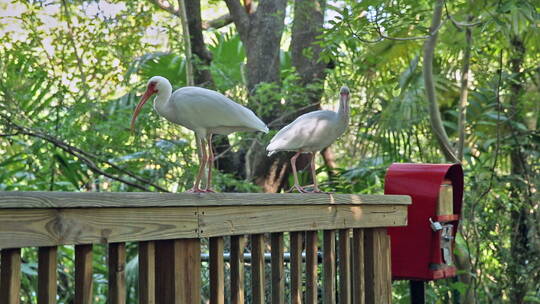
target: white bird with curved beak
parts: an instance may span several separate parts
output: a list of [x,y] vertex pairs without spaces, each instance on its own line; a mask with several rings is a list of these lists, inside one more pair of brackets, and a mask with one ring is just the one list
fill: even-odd
[[296,167],[296,159],[302,153],[311,153],[311,169],[314,185],[313,192],[319,193],[323,192],[318,187],[315,169],[315,158],[316,152],[326,148],[345,132],[349,121],[349,96],[350,92],[347,86],[343,86],[340,91],[340,99],[339,108],[337,112],[325,110],[314,111],[301,115],[291,123],[280,130],[272,139],[269,145],[267,146],[268,156],[280,151],[294,151],[298,152],[291,158],[291,164],[294,176],[294,186],[300,193],[309,193],[299,184]]
[[[214,157],[212,146],[212,134],[219,134],[226,135],[239,131],[260,131],[268,134],[268,127],[251,110],[235,102],[216,91],[198,87],[184,87],[172,92],[172,86],[166,78],[159,76],[154,76],[148,82],[146,90],[135,110],[131,122],[131,129],[134,130],[136,119],[143,106],[152,95],[156,94],[154,101],[154,108],[158,114],[164,117],[170,122],[181,125],[195,132],[200,165],[193,187],[187,192],[214,192],[211,188],[211,173]],[[208,166],[208,176],[205,190],[198,187],[204,173],[205,166]]]

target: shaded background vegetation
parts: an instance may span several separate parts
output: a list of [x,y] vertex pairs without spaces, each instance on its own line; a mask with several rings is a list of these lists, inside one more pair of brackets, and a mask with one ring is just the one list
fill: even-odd
[[[352,92],[350,130],[323,154],[319,178],[325,190],[346,193],[382,193],[386,167],[393,162],[462,162],[466,173],[463,219],[458,240],[459,279],[431,283],[428,288],[429,303],[540,303],[540,219],[538,187],[540,166],[538,122],[540,110],[540,4],[535,0],[469,1],[465,0],[307,1],[210,1],[186,0],[186,25],[190,34],[189,46],[183,38],[180,3],[157,0],[112,1],[50,0],[16,1],[0,1],[0,191],[33,190],[64,191],[183,191],[190,188],[197,165],[192,133],[160,119],[149,106],[139,118],[136,136],[130,135],[128,121],[149,76],[166,76],[176,88],[184,86],[190,75],[197,85],[212,88],[253,109],[273,130],[269,135],[239,133],[225,138],[216,136],[217,154],[215,184],[220,191],[287,191],[291,185],[286,152],[266,159],[263,148],[275,131],[302,113],[319,108],[336,109],[339,86],[348,85]],[[36,253],[23,249],[23,303],[35,302]],[[63,247],[59,258],[65,270],[60,272],[59,296],[61,304],[72,301],[72,247]],[[95,257],[96,303],[105,302],[106,286],[105,249],[97,246]],[[128,246],[130,297],[136,297],[136,251]],[[396,281],[393,295],[397,303],[408,303],[407,285]],[[186,63],[193,66],[193,75],[186,74]],[[307,171],[301,177],[309,183]],[[188,62],[185,53],[194,54]]]

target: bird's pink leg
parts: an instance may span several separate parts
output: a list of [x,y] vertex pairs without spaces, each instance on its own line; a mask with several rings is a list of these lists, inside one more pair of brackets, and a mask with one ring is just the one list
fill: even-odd
[[203,140],[196,135],[196,139],[199,159],[199,169],[192,188],[186,192],[195,193],[205,192],[201,188],[200,190],[199,185],[201,180],[204,173],[206,162],[207,157],[205,144]]
[[296,165],[296,161],[298,157],[301,153],[301,151],[298,151],[291,159],[291,165],[293,170],[294,180],[295,183],[294,186],[298,191],[302,193],[306,193],[307,192],[304,188],[300,186],[298,179]]
[[313,192],[316,193],[327,193],[322,191],[318,188],[318,182],[317,184],[315,165],[315,160],[316,152],[314,152],[310,154],[312,154],[311,161],[311,172],[313,180],[314,186]]
[[214,154],[212,144],[212,134],[208,134],[207,138],[208,150],[208,160],[207,158],[208,173],[206,187],[204,191],[205,192],[216,192],[211,189],[211,187],[212,171],[214,159]]

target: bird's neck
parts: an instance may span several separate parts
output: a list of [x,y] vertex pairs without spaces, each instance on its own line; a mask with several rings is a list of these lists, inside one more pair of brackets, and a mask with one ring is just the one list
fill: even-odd
[[337,113],[340,120],[348,121],[349,117],[349,96],[347,95],[341,95],[340,98],[339,108]]
[[157,94],[154,100],[154,108],[160,115],[164,116],[168,113],[169,113],[168,109],[169,103],[172,93],[172,87],[161,88],[160,90]]

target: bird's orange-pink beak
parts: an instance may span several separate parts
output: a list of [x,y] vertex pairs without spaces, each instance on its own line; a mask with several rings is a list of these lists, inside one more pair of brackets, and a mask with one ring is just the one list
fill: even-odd
[[136,108],[133,114],[130,127],[132,132],[134,132],[136,119],[142,108],[147,101],[151,96],[157,92],[154,87],[155,86],[149,86],[136,107]]

